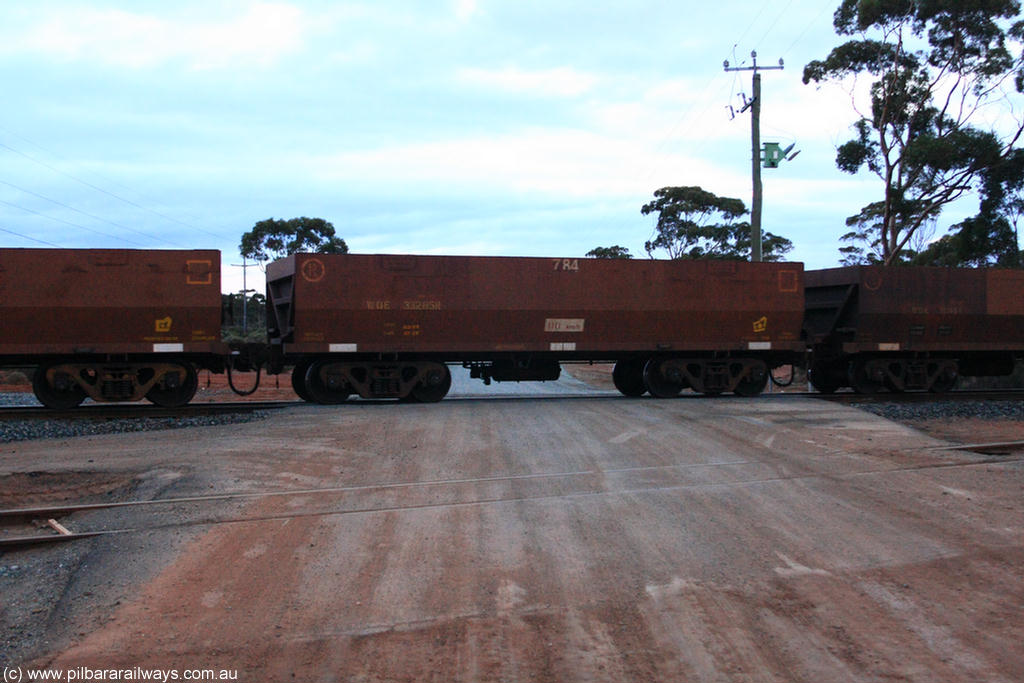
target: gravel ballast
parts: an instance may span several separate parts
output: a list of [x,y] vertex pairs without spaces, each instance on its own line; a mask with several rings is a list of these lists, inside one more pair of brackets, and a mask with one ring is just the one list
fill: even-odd
[[1024,420],[1024,401],[946,401],[902,403],[872,403],[850,404],[863,410],[891,420],[902,422],[951,418],[977,418],[991,420]]
[[[48,419],[12,420],[0,422],[0,443],[37,439],[68,438],[82,436],[137,432],[244,423],[267,418],[268,412],[258,410],[235,413],[168,417],[100,418],[77,417]],[[26,406],[39,405],[31,394],[0,393],[0,406]]]

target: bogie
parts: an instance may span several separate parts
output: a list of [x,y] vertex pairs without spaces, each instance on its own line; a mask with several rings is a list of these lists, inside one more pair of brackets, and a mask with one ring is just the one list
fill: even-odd
[[644,381],[652,396],[666,398],[677,396],[684,388],[690,388],[699,393],[714,396],[728,391],[743,396],[755,396],[764,389],[768,381],[768,367],[764,361],[752,358],[716,359],[694,358],[656,358],[649,360],[644,370]]
[[424,361],[382,362],[338,361],[330,358],[313,361],[309,364],[304,379],[296,389],[297,393],[300,388],[315,402],[325,404],[336,404],[344,402],[354,393],[365,399],[395,398],[406,401],[429,403],[440,401],[449,391],[451,384],[451,376],[447,366],[440,362]]
[[198,385],[197,373],[191,364],[185,363],[176,369],[163,373],[159,381],[155,382],[146,394],[146,398],[154,404],[167,408],[175,408],[183,406],[189,403],[196,393]]
[[195,366],[186,361],[150,363],[141,362],[107,363],[68,360],[46,362],[37,367],[33,380],[33,391],[43,405],[57,409],[69,409],[79,406],[87,397],[97,402],[139,401],[144,398],[163,407],[174,408],[186,405],[193,397],[199,385]]

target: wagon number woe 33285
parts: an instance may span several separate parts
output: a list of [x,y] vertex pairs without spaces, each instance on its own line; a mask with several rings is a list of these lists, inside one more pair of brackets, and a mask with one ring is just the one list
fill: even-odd
[[579,272],[579,259],[553,259],[554,271],[566,271]]

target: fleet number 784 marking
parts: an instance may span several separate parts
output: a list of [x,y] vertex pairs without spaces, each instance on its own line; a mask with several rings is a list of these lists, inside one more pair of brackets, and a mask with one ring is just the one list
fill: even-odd
[[579,259],[553,259],[554,271],[568,271],[579,272]]

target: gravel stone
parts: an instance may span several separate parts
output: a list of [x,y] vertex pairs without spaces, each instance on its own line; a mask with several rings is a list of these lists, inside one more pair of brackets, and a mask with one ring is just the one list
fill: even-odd
[[1024,401],[936,401],[927,403],[856,403],[851,405],[865,411],[893,420],[902,422],[920,420],[929,420],[949,418],[976,418],[987,419],[1024,420]]
[[[0,443],[37,439],[58,438],[185,428],[245,423],[265,419],[268,415],[267,411],[248,412],[174,417],[142,417],[126,419],[115,419],[76,417],[71,418],[15,420],[0,422]],[[39,405],[31,395],[11,393],[0,393],[0,406],[10,406]]]
[[0,392],[0,406],[10,406],[14,407],[21,406],[37,406],[41,405],[31,392],[12,392],[6,393]]

